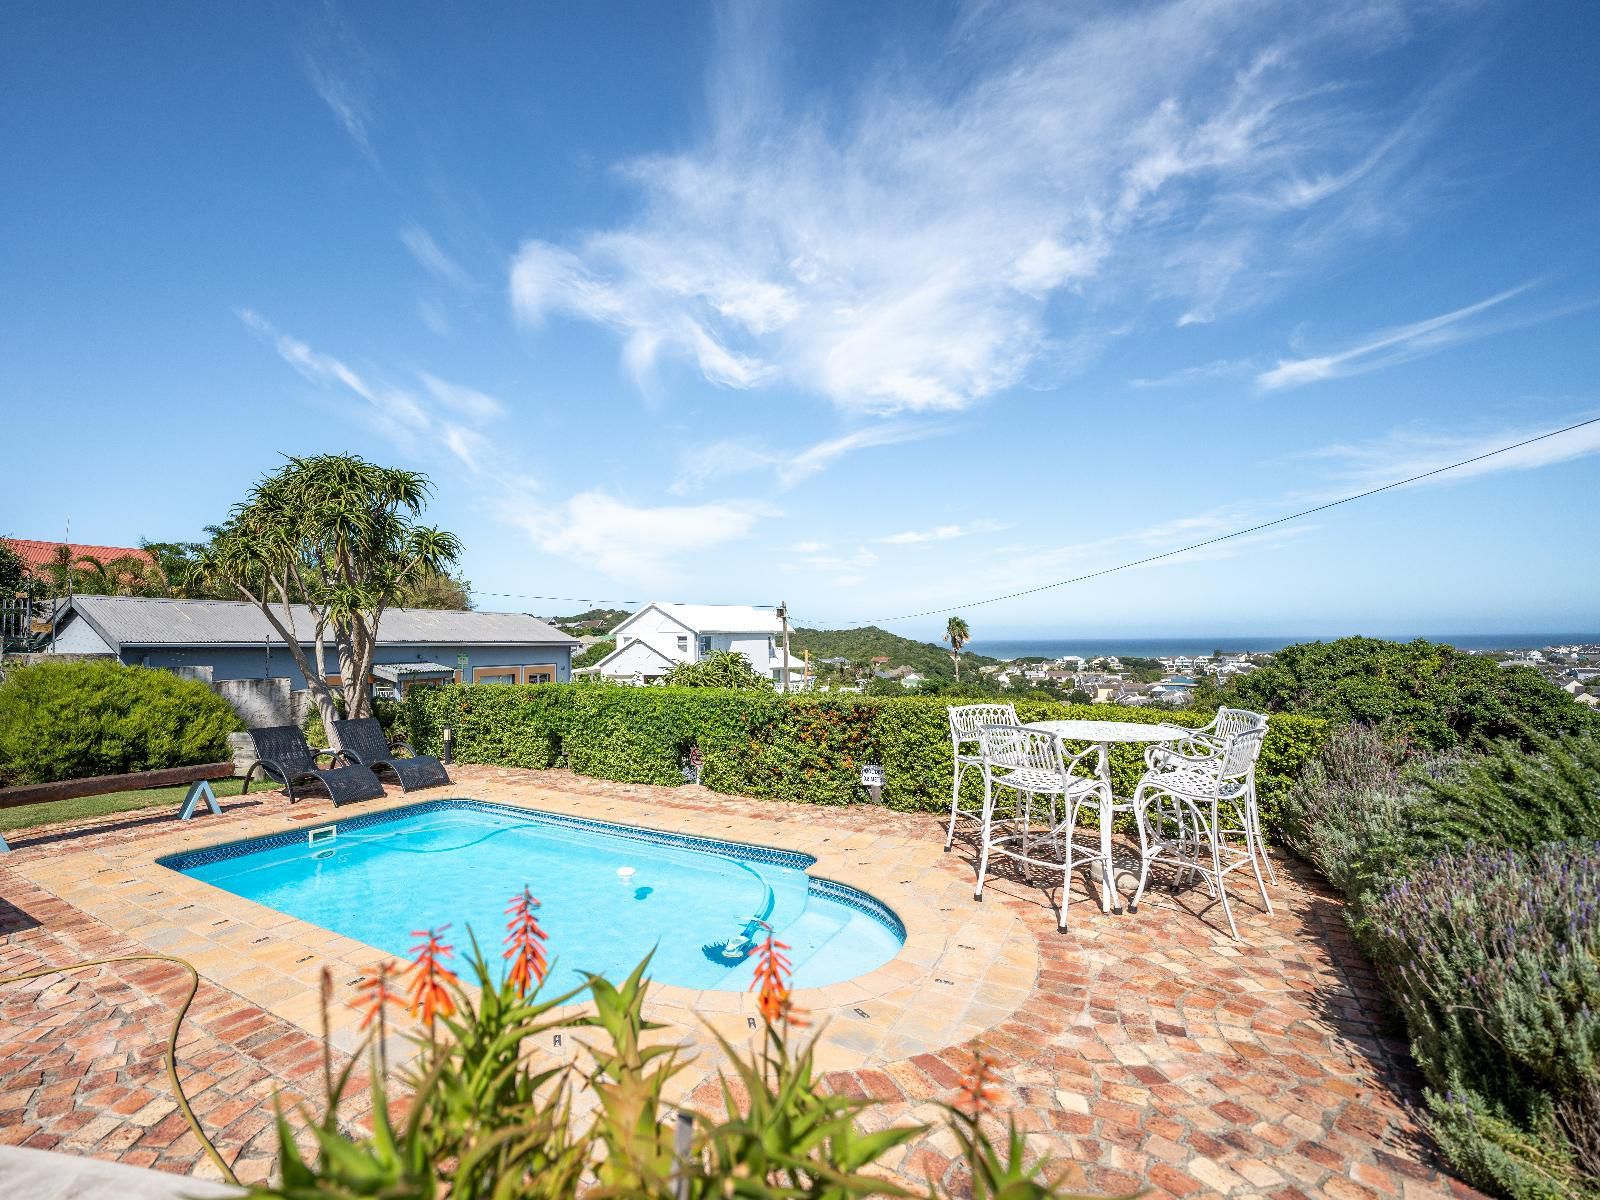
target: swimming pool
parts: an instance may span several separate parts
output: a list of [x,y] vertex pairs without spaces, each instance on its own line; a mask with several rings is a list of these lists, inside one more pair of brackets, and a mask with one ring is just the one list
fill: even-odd
[[543,903],[539,915],[559,978],[576,982],[576,971],[594,971],[618,981],[654,948],[650,975],[659,983],[705,990],[743,990],[752,982],[750,939],[763,936],[754,919],[765,920],[791,948],[795,987],[822,986],[866,973],[894,957],[905,941],[904,927],[894,912],[864,891],[806,875],[815,858],[791,851],[661,832],[473,800],[436,800],[299,830],[170,855],[160,865],[405,959],[415,941],[411,931],[451,924],[449,940],[464,957],[470,926],[491,963],[499,965],[505,906],[526,884]]

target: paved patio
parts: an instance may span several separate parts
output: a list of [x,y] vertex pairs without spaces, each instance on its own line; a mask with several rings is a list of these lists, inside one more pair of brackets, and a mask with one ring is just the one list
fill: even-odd
[[[999,1065],[1004,1098],[1037,1152],[1054,1158],[1078,1188],[1109,1193],[1146,1188],[1154,1195],[1374,1196],[1467,1194],[1437,1169],[1406,1108],[1416,1082],[1402,1043],[1385,1035],[1376,981],[1345,933],[1337,903],[1298,866],[1280,859],[1273,917],[1234,890],[1243,943],[1234,943],[1200,892],[1155,891],[1136,914],[1102,916],[1091,892],[1075,889],[1069,933],[1057,934],[1051,895],[1039,884],[1001,874],[975,905],[969,847],[944,855],[938,817],[754,802],[703,791],[605,783],[562,773],[459,767],[451,794],[801,850],[819,858],[813,873],[862,886],[896,909],[908,927],[907,947],[892,963],[856,981],[796,994],[820,1029],[819,1057],[829,1088],[884,1101],[867,1120],[934,1120],[976,1046]],[[188,1022],[179,1065],[201,1121],[245,1180],[264,1178],[271,1166],[270,1096],[280,1087],[291,1101],[321,1091],[317,978],[326,963],[343,997],[381,955],[377,951],[152,865],[170,851],[338,819],[324,800],[293,805],[272,792],[224,802],[225,816],[180,825],[162,811],[19,835],[0,865],[0,977],[45,964],[153,949],[191,959],[206,979]],[[0,1142],[49,1147],[202,1175],[215,1174],[177,1114],[160,1065],[171,1005],[187,978],[174,966],[141,964],[10,986],[0,996]],[[707,1108],[715,1106],[715,1054],[705,1021],[735,1041],[749,1037],[750,996],[659,987],[650,1013],[697,1056],[676,1092]],[[895,1159],[901,1173],[961,1183],[952,1138],[936,1131]],[[335,1003],[335,1045],[355,1046],[354,1013]],[[396,794],[360,810],[408,802]]]

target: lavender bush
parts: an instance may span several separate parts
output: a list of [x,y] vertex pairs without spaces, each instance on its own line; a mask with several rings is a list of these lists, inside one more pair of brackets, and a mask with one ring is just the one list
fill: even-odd
[[1512,1197],[1576,1197],[1600,1194],[1600,842],[1549,843],[1532,850],[1470,850],[1442,855],[1377,897],[1368,931],[1389,990],[1404,1014],[1418,1061],[1432,1086],[1428,1096],[1433,1134],[1467,1181]]

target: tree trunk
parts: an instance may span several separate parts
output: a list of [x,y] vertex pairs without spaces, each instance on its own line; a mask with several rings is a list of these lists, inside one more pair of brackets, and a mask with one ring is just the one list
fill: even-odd
[[952,660],[954,665],[955,677],[956,682],[959,683],[959,651],[952,651]]

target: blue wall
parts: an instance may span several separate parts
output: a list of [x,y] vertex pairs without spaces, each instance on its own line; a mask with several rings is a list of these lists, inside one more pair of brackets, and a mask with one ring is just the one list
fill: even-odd
[[[126,664],[164,668],[211,666],[214,681],[237,679],[289,678],[292,690],[303,690],[306,684],[288,651],[282,647],[263,648],[125,649],[120,658]],[[558,682],[570,682],[570,648],[563,646],[513,646],[501,644],[489,646],[454,645],[444,646],[382,645],[375,652],[375,663],[434,662],[454,668],[460,653],[469,655],[468,682],[472,669],[501,666],[555,665]],[[329,646],[326,658],[330,671],[337,672],[337,657]]]

